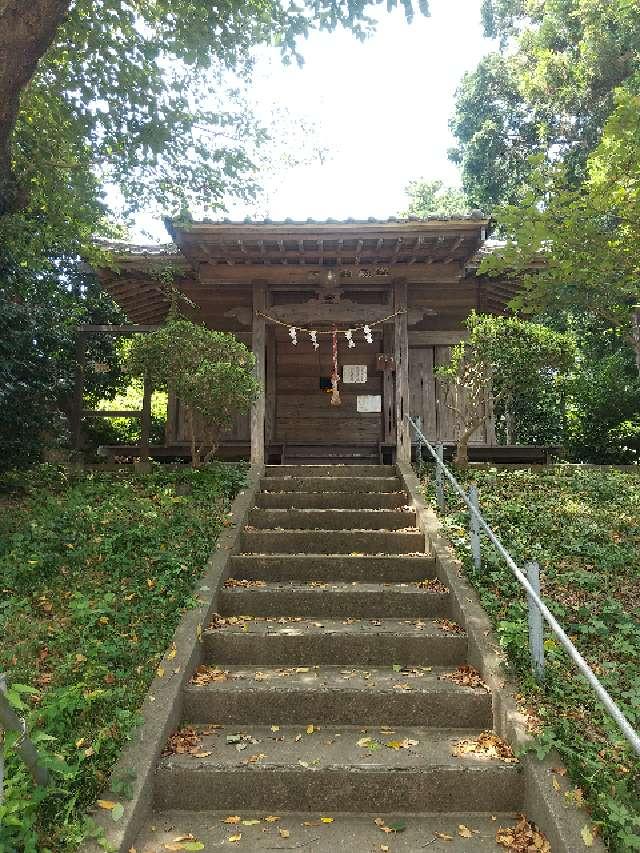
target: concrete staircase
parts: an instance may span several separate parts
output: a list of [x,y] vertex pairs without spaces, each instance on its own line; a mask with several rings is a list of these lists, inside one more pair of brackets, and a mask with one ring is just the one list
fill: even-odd
[[205,660],[183,696],[183,726],[158,764],[154,792],[155,813],[135,843],[137,853],[159,851],[179,836],[191,834],[209,850],[234,845],[243,850],[308,849],[315,851],[417,851],[433,843],[434,849],[496,851],[495,828],[509,824],[524,802],[520,766],[474,753],[453,754],[461,741],[472,741],[492,724],[492,698],[483,687],[469,687],[441,677],[465,664],[468,644],[463,627],[451,622],[449,592],[435,576],[435,569],[393,466],[267,466],[261,490],[242,536],[242,553],[230,558],[230,577],[220,595],[220,615],[203,633]]

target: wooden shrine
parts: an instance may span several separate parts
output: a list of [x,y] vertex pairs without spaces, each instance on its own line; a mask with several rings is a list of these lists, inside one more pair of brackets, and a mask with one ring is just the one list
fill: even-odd
[[[230,331],[254,350],[262,393],[249,415],[238,417],[219,449],[226,458],[249,457],[254,461],[372,461],[410,458],[411,446],[407,416],[420,417],[428,438],[455,443],[454,423],[433,368],[448,361],[451,347],[465,334],[463,323],[471,311],[501,313],[514,292],[513,283],[484,279],[475,274],[478,254],[486,239],[488,220],[474,217],[376,221],[166,223],[174,242],[170,247],[112,246],[114,266],[97,270],[102,285],[126,313],[132,326],[112,328],[115,333],[144,332],[162,323],[170,307],[172,287],[184,296],[181,312],[215,330]],[[155,456],[186,454],[188,440],[179,400],[170,394],[164,447],[152,449]],[[475,438],[476,445],[494,447],[496,430],[490,418]],[[331,405],[332,378],[337,361],[341,405]],[[81,327],[85,335],[110,327]],[[77,430],[83,409],[79,390]]]

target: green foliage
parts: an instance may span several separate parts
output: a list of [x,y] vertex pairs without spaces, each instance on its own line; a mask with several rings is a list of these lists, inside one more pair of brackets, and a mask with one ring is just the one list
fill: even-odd
[[516,443],[520,437],[517,432],[516,410],[524,408],[530,395],[553,394],[556,385],[571,368],[576,358],[575,341],[571,335],[555,331],[541,324],[532,323],[515,317],[498,317],[473,313],[466,322],[470,337],[453,348],[449,363],[437,369],[436,373],[445,384],[449,391],[447,403],[456,415],[458,439],[456,463],[466,465],[468,441],[490,414],[490,399],[486,389],[490,386],[493,406],[504,425],[506,443]]
[[500,202],[517,202],[521,189],[528,186],[531,168],[526,162],[531,153],[541,153],[551,162],[563,160],[571,184],[582,181],[586,159],[598,142],[605,123],[614,106],[614,92],[622,85],[635,89],[631,82],[640,69],[640,18],[637,0],[611,0],[605,4],[594,0],[484,0],[483,15],[487,35],[500,38],[504,52],[484,58],[475,71],[465,77],[460,88],[452,128],[459,142],[453,158],[463,166],[464,187],[473,203],[485,207]]
[[253,372],[255,358],[246,346],[229,333],[213,331],[185,319],[170,318],[161,328],[147,335],[137,337],[132,343],[128,363],[132,376],[147,375],[153,387],[165,389],[172,384],[178,397],[188,410],[192,442],[193,462],[196,466],[200,460],[195,446],[197,433],[205,432],[207,440],[215,449],[222,431],[230,426],[235,415],[246,412],[259,391],[259,386]]
[[[136,444],[141,438],[141,420],[132,418],[93,418],[86,421],[83,427],[83,433],[90,450],[100,445],[127,444]],[[112,399],[100,399],[96,405],[97,410],[141,410],[143,401],[143,382],[139,379],[133,379],[124,391],[116,394]],[[167,411],[167,394],[163,392],[153,392],[151,402],[151,426],[150,437],[152,443],[159,444],[163,442]]]
[[[478,486],[483,513],[519,564],[534,557],[542,566],[542,590],[545,601],[633,725],[640,724],[640,609],[636,592],[640,579],[639,551],[640,481],[637,474],[569,467],[541,471],[474,469],[472,479]],[[483,567],[476,572],[469,554],[466,513],[450,494],[444,525],[496,629],[511,674],[519,680],[525,706],[543,727],[535,747],[542,757],[551,748],[559,749],[576,787],[566,800],[581,802],[582,792],[611,852],[624,853],[640,849],[640,805],[637,794],[640,762],[562,650],[551,634],[546,634],[545,647],[547,677],[542,688],[532,679],[527,643],[527,608],[522,589],[490,545],[483,546]],[[424,486],[432,497],[434,484],[430,479]]]
[[399,215],[406,217],[413,216],[424,218],[431,216],[463,216],[469,214],[469,205],[465,195],[461,190],[444,186],[443,182],[439,180],[429,180],[421,179],[409,182],[405,190],[409,198],[409,207]]
[[579,461],[603,463],[638,463],[640,448],[640,435],[638,431],[638,421],[640,417],[640,381],[628,351],[618,350],[595,360],[583,359],[579,370],[568,385],[568,401],[566,445],[571,457]]
[[[572,188],[564,164],[549,165],[539,161],[532,176],[531,187],[521,205],[504,205],[498,212],[499,221],[511,237],[504,249],[482,262],[481,271],[496,275],[506,270],[524,275],[523,290],[513,305],[527,311],[572,309],[593,313],[610,323],[622,327],[640,359],[640,340],[633,338],[632,317],[640,297],[640,258],[636,249],[640,236],[640,97],[620,90],[617,97],[617,106],[606,126],[602,139],[587,162],[587,177],[579,189]],[[544,266],[531,271],[532,263],[542,256]]]
[[530,109],[518,87],[519,64],[513,57],[491,54],[482,59],[475,71],[465,74],[457,91],[456,110],[450,126],[459,143],[449,153],[450,159],[461,166],[464,191],[471,205],[490,213],[498,202],[507,200],[514,203],[523,193],[530,170],[529,157],[542,149],[541,132],[534,121]]
[[[0,491],[5,490],[0,527],[0,586],[4,589],[0,606],[0,669],[7,672],[11,691],[38,747],[45,751],[54,781],[47,791],[36,787],[13,752],[11,735],[4,745],[8,768],[4,802],[0,807],[0,851],[70,853],[92,831],[84,813],[106,786],[108,775],[139,717],[139,708],[184,609],[195,605],[194,589],[221,528],[228,504],[244,482],[243,466],[216,465],[197,471],[163,472],[127,479],[109,475],[75,475],[44,465],[24,474],[11,473],[0,480]],[[125,797],[131,780],[117,780],[114,794]]]

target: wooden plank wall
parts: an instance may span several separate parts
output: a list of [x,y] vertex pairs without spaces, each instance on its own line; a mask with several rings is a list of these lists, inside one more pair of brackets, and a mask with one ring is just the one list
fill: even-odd
[[377,355],[381,350],[381,335],[374,335],[374,343],[370,345],[358,339],[356,348],[349,350],[343,335],[339,341],[339,370],[341,378],[344,364],[367,364],[367,384],[339,385],[342,405],[336,408],[330,405],[330,393],[320,389],[320,377],[330,377],[332,371],[331,338],[325,335],[318,338],[320,348],[316,351],[307,336],[299,334],[297,346],[293,346],[285,330],[283,335],[279,329],[276,338],[276,398],[275,441],[302,444],[333,444],[376,445],[382,438],[382,414],[358,413],[356,407],[357,395],[382,395],[382,375],[376,368]]
[[[455,441],[455,415],[447,406],[443,384],[434,375],[434,367],[449,363],[451,347],[442,345],[426,346],[410,347],[409,354],[410,413],[412,417],[421,417],[425,434],[428,439],[438,441]],[[491,431],[486,425],[473,436],[472,444],[480,444],[495,443],[495,439],[491,439]]]

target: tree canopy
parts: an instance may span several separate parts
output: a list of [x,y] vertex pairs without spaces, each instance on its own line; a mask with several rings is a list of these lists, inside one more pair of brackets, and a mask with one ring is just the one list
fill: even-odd
[[[20,104],[20,96],[27,87],[44,93],[48,101],[66,113],[65,137],[85,146],[85,154],[94,171],[102,171],[119,186],[132,208],[152,198],[171,208],[187,192],[207,206],[219,199],[221,186],[228,188],[247,167],[238,142],[249,130],[245,111],[234,107],[234,91],[225,73],[246,73],[251,65],[253,46],[266,43],[280,45],[285,62],[300,57],[300,40],[315,29],[332,30],[342,25],[362,39],[375,25],[367,11],[381,0],[308,0],[300,5],[273,0],[232,1],[213,5],[203,0],[137,0],[133,4],[117,0],[42,0],[11,0],[0,8],[0,126],[0,213],[19,201],[24,191],[20,170],[12,168],[11,135],[15,128],[19,142],[21,122],[28,119],[29,104]],[[411,0],[401,0],[408,20],[415,11]],[[418,0],[421,11],[428,15],[427,0]],[[389,0],[388,8],[396,7],[396,0]]]
[[464,192],[456,188],[446,187],[441,180],[426,180],[422,178],[409,182],[405,190],[409,200],[409,206],[399,215],[406,216],[428,217],[433,216],[461,216],[469,213],[469,204]]
[[483,0],[483,18],[486,35],[499,39],[502,49],[482,59],[477,69],[464,77],[459,89],[452,129],[459,142],[451,157],[462,166],[464,188],[475,205],[487,208],[504,201],[515,202],[532,168],[526,164],[531,154],[542,153],[550,160],[562,159],[572,180],[580,182],[588,155],[598,144],[604,125],[613,108],[616,88],[630,84],[640,69],[640,9],[637,0],[611,0],[605,4],[594,0]]

